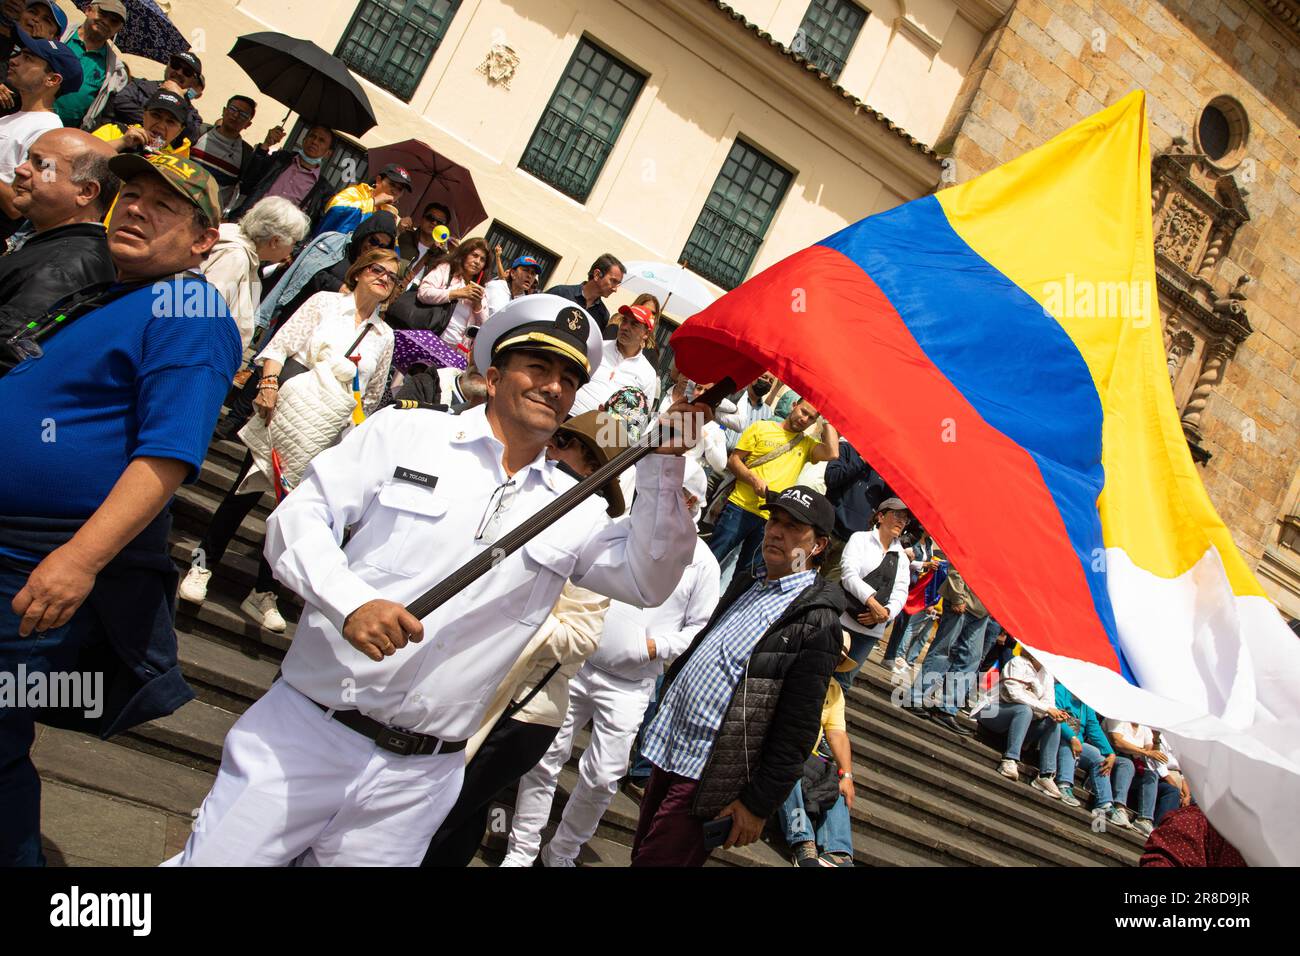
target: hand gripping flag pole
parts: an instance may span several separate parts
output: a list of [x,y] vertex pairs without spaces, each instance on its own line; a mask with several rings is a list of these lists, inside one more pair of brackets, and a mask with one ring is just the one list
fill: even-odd
[[[602,488],[611,480],[662,445],[665,437],[663,428],[672,426],[661,419],[655,422],[640,439],[517,527],[504,535],[491,547],[461,566],[406,607],[407,611],[417,618],[424,618],[490,570],[506,556],[514,552]],[[737,390],[735,383],[725,377],[692,403],[714,409],[723,398]]]

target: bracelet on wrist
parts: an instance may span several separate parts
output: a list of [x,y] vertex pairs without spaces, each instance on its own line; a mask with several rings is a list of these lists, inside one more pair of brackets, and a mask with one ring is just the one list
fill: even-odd
[[841,770],[837,770],[838,777],[841,779],[847,779],[852,780],[853,776],[851,771]]
[[275,383],[269,383],[267,384],[259,384],[257,387],[257,391],[278,391],[279,385]]

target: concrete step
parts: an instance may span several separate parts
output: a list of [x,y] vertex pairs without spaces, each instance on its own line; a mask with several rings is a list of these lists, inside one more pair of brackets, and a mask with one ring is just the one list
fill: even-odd
[[291,597],[282,596],[278,602],[282,615],[286,617],[287,628],[285,632],[277,634],[261,627],[240,610],[240,604],[248,592],[233,594],[219,587],[218,577],[214,575],[207,599],[201,606],[182,600],[177,601],[177,628],[204,639],[242,650],[255,656],[279,660],[286,653],[296,629],[299,607]]
[[186,704],[169,716],[140,725],[118,738],[123,745],[166,759],[190,768],[215,773],[220,764],[222,745],[227,733],[238,718],[237,714],[197,699]]
[[1090,816],[1085,810],[1070,808],[1027,786],[1035,771],[1025,767],[1020,783],[1005,779],[995,770],[1001,754],[969,739],[963,752],[951,741],[937,739],[948,732],[934,725],[931,733],[903,721],[929,725],[910,714],[894,714],[885,718],[856,708],[850,710],[848,716],[855,757],[871,773],[887,778],[913,792],[930,792],[948,799],[959,798],[958,806],[965,811],[982,813],[989,820],[1019,819],[1035,839],[1070,846],[1072,852],[1088,854],[1119,865],[1136,863],[1143,840],[1133,832],[1116,828],[1098,835],[1089,830]]
[[50,727],[39,726],[37,739],[32,751],[32,758],[44,781],[55,781],[88,790],[101,792],[114,798],[176,814],[188,819],[199,806],[216,778],[213,772],[183,766],[172,760],[81,733]]
[[268,690],[279,668],[279,660],[253,654],[188,633],[178,632],[179,660],[185,677],[200,701],[235,714],[242,713]]

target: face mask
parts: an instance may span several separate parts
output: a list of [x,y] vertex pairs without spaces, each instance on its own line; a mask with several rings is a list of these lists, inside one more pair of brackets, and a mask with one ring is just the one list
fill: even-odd
[[306,156],[301,147],[296,150],[299,161],[306,166],[313,167],[319,166],[323,162],[323,157],[313,158]]
[[185,91],[185,96],[187,100],[191,100],[195,99],[197,95],[197,91],[191,88],[187,88]]
[[758,380],[751,386],[756,396],[761,399],[770,391],[772,386],[771,382],[764,380]]

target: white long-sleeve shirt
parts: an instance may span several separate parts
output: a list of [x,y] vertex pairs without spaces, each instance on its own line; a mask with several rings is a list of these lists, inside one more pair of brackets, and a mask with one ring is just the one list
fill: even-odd
[[[705,543],[697,538],[694,555],[672,595],[660,606],[653,608],[637,608],[622,602],[612,602],[605,618],[603,635],[588,665],[629,681],[654,679],[685,650],[714,612],[720,596],[720,571],[718,563]],[[653,638],[656,648],[656,658],[649,658],[647,638]]]
[[[360,334],[365,322],[357,322],[355,299],[351,293],[319,292],[308,298],[258,355],[258,361],[273,360],[283,364],[290,356],[296,356],[302,361],[316,354],[323,343],[329,345],[335,356],[341,358],[348,355],[347,350]],[[394,333],[376,311],[367,319],[374,327],[360,341],[356,348],[360,355],[359,371],[364,411],[369,414],[379,407],[393,356]]]
[[1037,718],[1056,708],[1054,678],[1040,667],[1036,667],[1025,657],[1017,656],[1009,659],[1001,671],[1000,692],[1004,700],[1029,706]]
[[[282,667],[286,682],[325,707],[356,710],[390,725],[460,741],[476,731],[495,691],[557,601],[566,580],[627,603],[654,607],[669,598],[694,554],[695,528],[681,496],[685,463],[677,456],[649,455],[637,465],[637,496],[627,520],[611,523],[601,498],[588,499],[424,619],[424,640],[375,663],[341,637],[346,616],[370,600],[383,599],[408,604],[572,486],[574,482],[541,454],[512,477],[502,468],[503,449],[480,406],[455,416],[427,409],[383,409],[311,462],[301,483],[268,518],[266,553],[277,578],[303,597],[307,606]],[[353,530],[347,545],[340,545],[345,527]]]
[[888,622],[900,613],[906,600],[910,578],[909,562],[899,541],[895,540],[887,550],[882,546],[877,528],[851,535],[841,555],[841,584],[848,593],[864,603],[875,594],[875,589],[866,584],[864,578],[880,565],[888,552],[897,552],[898,564],[886,608],[890,615],[885,621],[870,627],[864,626],[846,611],[841,616],[841,625],[855,633],[878,637],[882,635]]
[[645,394],[648,407],[653,409],[656,405],[658,392],[658,381],[653,367],[641,351],[631,358],[625,358],[619,350],[615,340],[603,341],[601,363],[589,382],[577,391],[571,411],[574,416],[596,409],[618,390],[625,387],[636,387]]
[[[725,474],[728,454],[724,430],[714,420],[705,423],[700,433],[699,440],[686,454],[702,464],[706,464],[715,473],[720,475]],[[659,414],[663,414],[678,400],[671,389],[661,400],[659,406]]]

